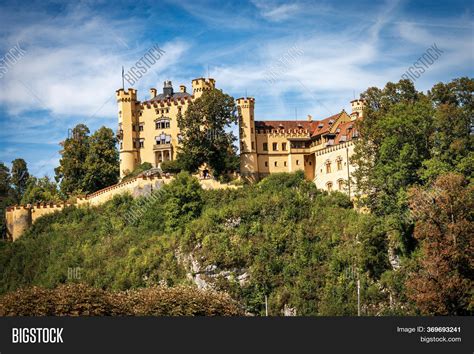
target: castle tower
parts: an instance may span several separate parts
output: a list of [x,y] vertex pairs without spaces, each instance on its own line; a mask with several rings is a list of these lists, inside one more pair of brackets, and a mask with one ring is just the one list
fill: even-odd
[[351,115],[351,120],[354,121],[354,120],[363,118],[364,116],[365,100],[361,99],[356,99],[352,101],[351,102],[351,106],[352,110]]
[[13,241],[16,241],[32,224],[32,215],[30,206],[14,206],[6,209],[6,218],[5,222],[7,231],[7,237]]
[[250,97],[246,98],[237,98],[237,103],[239,114],[239,125],[240,147],[240,173],[243,178],[252,181],[257,181],[259,177],[258,174],[258,168],[255,131],[254,113],[255,99]]
[[123,178],[127,174],[134,170],[139,159],[139,153],[136,144],[137,134],[133,128],[136,123],[137,118],[135,113],[136,111],[136,105],[137,101],[136,90],[130,88],[126,93],[123,88],[116,91],[116,95],[119,111],[119,122],[118,135],[120,142],[120,178]]
[[194,98],[199,98],[202,94],[204,91],[214,89],[215,87],[215,80],[211,78],[206,79],[204,78],[200,78],[192,80],[192,86]]

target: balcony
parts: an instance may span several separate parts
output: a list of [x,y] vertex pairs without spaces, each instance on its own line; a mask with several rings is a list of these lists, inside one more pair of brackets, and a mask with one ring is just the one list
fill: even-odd
[[171,143],[166,143],[168,144],[157,144],[153,145],[153,150],[158,150],[156,151],[163,150],[168,150],[172,148],[172,147]]

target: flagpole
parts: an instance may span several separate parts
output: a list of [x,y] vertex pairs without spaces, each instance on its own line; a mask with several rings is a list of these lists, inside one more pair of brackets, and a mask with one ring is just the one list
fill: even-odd
[[122,88],[124,91],[124,68],[122,65]]

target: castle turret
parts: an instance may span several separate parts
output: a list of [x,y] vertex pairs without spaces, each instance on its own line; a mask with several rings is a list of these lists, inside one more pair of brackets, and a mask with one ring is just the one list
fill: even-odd
[[137,123],[137,118],[135,113],[136,109],[135,107],[137,102],[136,90],[130,88],[126,93],[123,88],[116,91],[116,96],[119,109],[119,127],[118,136],[120,140],[120,177],[123,177],[134,170],[136,166],[139,157],[135,142],[137,137],[133,126]]
[[351,115],[351,120],[354,120],[363,118],[364,116],[365,100],[361,99],[356,99],[352,101],[351,102],[351,106],[352,110]]
[[211,78],[206,79],[204,78],[200,78],[192,80],[192,85],[194,98],[199,98],[202,94],[203,92],[207,90],[211,90],[215,88],[215,80]]
[[246,98],[237,98],[237,103],[239,114],[239,124],[240,146],[240,172],[242,177],[251,181],[255,181],[258,180],[258,171],[257,156],[255,130],[254,113],[255,99],[250,97]]

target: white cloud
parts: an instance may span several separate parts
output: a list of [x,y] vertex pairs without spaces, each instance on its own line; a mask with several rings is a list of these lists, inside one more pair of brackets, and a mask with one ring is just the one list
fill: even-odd
[[[48,23],[25,25],[8,40],[12,43],[19,43],[26,51],[25,56],[7,72],[0,82],[2,93],[0,101],[10,115],[19,115],[31,110],[48,110],[53,116],[76,115],[86,116],[99,115],[116,116],[116,102],[111,98],[121,85],[121,66],[125,65],[125,70],[133,65],[155,43],[166,52],[162,57],[138,83],[140,85],[154,79],[151,72],[165,72],[180,59],[189,46],[181,41],[162,43],[145,42],[138,46],[133,46],[134,22],[108,21],[96,17],[84,18],[81,13],[75,13]],[[127,27],[127,32],[121,29]]]
[[253,2],[256,7],[260,10],[261,15],[265,18],[270,21],[281,21],[290,18],[300,12],[302,8],[298,3],[294,3],[290,4],[286,3],[279,4],[271,1],[254,0]]

